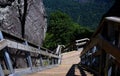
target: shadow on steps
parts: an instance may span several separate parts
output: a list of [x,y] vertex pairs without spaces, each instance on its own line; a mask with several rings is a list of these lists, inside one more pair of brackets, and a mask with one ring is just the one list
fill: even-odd
[[85,73],[83,68],[82,67],[78,67],[78,64],[73,64],[72,66],[66,75],[67,76],[87,76]]

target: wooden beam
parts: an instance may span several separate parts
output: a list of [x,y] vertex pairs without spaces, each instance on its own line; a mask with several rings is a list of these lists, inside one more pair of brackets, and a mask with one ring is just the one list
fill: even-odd
[[90,43],[85,47],[85,50],[84,48],[80,56],[84,55],[84,54],[90,50],[90,49],[96,45],[98,45],[96,44],[100,41],[96,38],[92,38],[94,39],[91,39]]
[[99,56],[103,53],[101,52],[103,51],[100,50],[96,51],[96,52],[91,55],[93,56]]
[[120,18],[118,17],[106,17],[105,19],[113,22],[120,23]]
[[8,47],[11,48],[12,48],[25,51],[27,52],[36,53],[47,56],[57,58],[59,58],[59,56],[49,53],[45,51],[43,51],[33,47],[23,45],[23,44],[15,42],[10,40],[5,40],[8,42],[6,42]]
[[[100,45],[98,46],[105,50],[105,52],[110,54],[115,57],[118,62],[120,62],[120,57],[119,53],[120,55],[120,50],[118,48],[111,44],[107,41],[103,39],[99,36],[97,36],[95,40],[96,41],[92,41],[85,50],[86,51],[81,54],[83,55],[84,54],[92,48],[96,43],[96,42]],[[97,42],[98,41],[100,42]]]
[[7,41],[3,39],[3,40],[0,41],[0,50],[1,50],[7,46]]
[[115,46],[111,44],[107,41],[103,39],[99,38],[99,41],[103,44],[100,44],[100,48],[101,46],[105,51],[105,52],[110,54],[115,57],[115,58],[120,64],[120,51],[117,47],[113,47]]

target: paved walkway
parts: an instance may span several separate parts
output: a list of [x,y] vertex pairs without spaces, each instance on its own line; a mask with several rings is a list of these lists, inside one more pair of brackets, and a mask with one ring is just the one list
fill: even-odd
[[[77,65],[80,61],[79,54],[80,56],[80,51],[73,51],[71,52],[63,53],[62,56],[62,61],[61,65],[60,65],[57,67],[50,69],[49,69],[39,72],[33,74],[27,75],[25,76],[74,76],[73,69],[76,63]],[[92,75],[87,72],[84,72],[87,74],[83,75],[80,76],[94,76]]]

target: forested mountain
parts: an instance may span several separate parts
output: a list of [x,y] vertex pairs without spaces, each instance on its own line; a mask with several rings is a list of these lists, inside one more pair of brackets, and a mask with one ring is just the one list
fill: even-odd
[[91,37],[92,33],[93,35],[93,31],[88,28],[82,26],[74,22],[69,15],[60,11],[56,11],[52,13],[50,13],[48,24],[49,22],[47,32],[46,34],[46,38],[45,38],[43,46],[51,50],[57,49],[55,48],[59,45],[63,45],[67,46],[74,42],[76,42],[74,41],[80,39],[84,38],[88,38]]
[[113,4],[114,2],[114,0],[43,0],[44,2],[45,8],[46,6],[46,11],[48,12],[48,16],[51,12],[58,10],[62,11],[62,12],[66,13],[72,17],[74,21],[78,23],[83,26],[89,27],[93,29],[95,29],[100,21],[101,18],[103,14],[107,12]]

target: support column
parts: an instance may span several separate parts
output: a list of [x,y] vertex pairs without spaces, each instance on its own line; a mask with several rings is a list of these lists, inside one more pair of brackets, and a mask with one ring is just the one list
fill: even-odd
[[105,69],[105,76],[108,76],[109,70],[108,71],[109,65],[108,66],[109,63],[109,56],[110,55],[106,54],[106,58]]
[[[4,72],[3,72],[1,64],[0,65],[0,76],[4,76]],[[4,39],[2,32],[0,30],[0,40]]]
[[[43,60],[42,55],[39,55],[40,59],[40,66],[43,66]],[[40,46],[38,47],[39,51],[41,51]]]
[[2,32],[0,30],[0,40],[4,39]]
[[[40,62],[40,66],[43,66],[43,59],[41,54],[39,54]],[[38,47],[39,51],[41,51],[40,46]]]
[[51,62],[52,60],[52,65],[54,65],[54,58],[52,58],[52,59]]
[[43,66],[43,60],[41,55],[39,55],[40,57],[40,66]]
[[27,53],[27,56],[28,68],[29,66],[32,70],[32,62],[30,54],[31,53]]
[[[28,67],[30,67],[32,71],[32,60],[30,54],[30,52],[26,52],[26,58],[27,56],[26,60],[27,58]],[[23,44],[27,46],[28,46],[28,42],[26,40]]]
[[1,63],[0,66],[0,76],[5,76],[1,66]]
[[58,59],[55,58],[54,61],[55,59],[55,64],[58,64]]
[[62,57],[63,56],[59,55],[58,62],[58,64],[61,64]]
[[7,64],[7,68],[9,69],[11,74],[15,72],[14,71],[10,57],[7,51],[5,49],[4,54],[4,56],[6,64]]
[[59,54],[58,63],[59,64],[61,64],[62,56],[61,55],[62,45],[60,45],[59,51],[58,56]]
[[49,67],[50,63],[49,57],[47,59],[48,65]]

